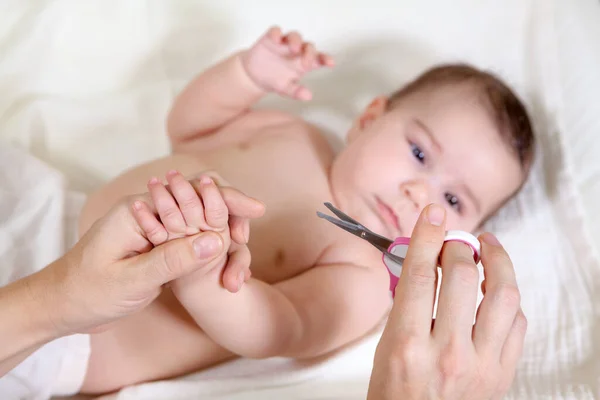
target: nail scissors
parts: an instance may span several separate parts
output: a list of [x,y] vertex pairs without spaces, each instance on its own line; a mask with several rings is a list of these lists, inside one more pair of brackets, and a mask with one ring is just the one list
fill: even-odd
[[[390,276],[390,290],[393,298],[395,294],[395,290],[407,252],[410,241],[410,237],[399,237],[394,240],[391,240],[376,233],[370,230],[357,221],[333,206],[331,203],[327,202],[323,204],[340,219],[337,219],[321,212],[317,211],[318,216],[349,232],[360,238],[365,240],[382,252],[382,260],[387,269]],[[469,246],[472,250],[475,263],[479,263],[480,253],[480,244],[477,238],[467,232],[454,230],[446,231],[446,233],[444,241],[459,241]]]

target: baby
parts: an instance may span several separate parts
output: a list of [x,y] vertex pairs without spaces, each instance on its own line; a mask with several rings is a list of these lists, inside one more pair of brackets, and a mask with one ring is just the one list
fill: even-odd
[[[333,65],[333,60],[295,33],[283,34],[273,27],[249,49],[241,51],[200,74],[177,98],[167,119],[173,154],[129,170],[91,196],[81,216],[81,235],[121,197],[150,190],[153,204],[134,203],[134,212],[149,241],[155,245],[180,235],[218,227],[209,220],[220,220],[222,234],[231,254],[208,276],[188,276],[172,283],[146,311],[115,323],[110,329],[91,335],[91,354],[81,392],[94,393],[112,391],[131,384],[182,375],[238,356],[261,358],[276,356],[307,358],[326,354],[364,336],[380,324],[390,306],[389,277],[381,262],[381,254],[367,243],[318,218],[315,213],[328,200],[372,230],[391,238],[409,236],[420,212],[429,202],[447,205],[447,228],[473,231],[521,188],[532,162],[533,135],[526,109],[509,88],[492,75],[464,65],[444,65],[429,70],[394,94],[375,98],[354,122],[347,135],[348,145],[336,155],[317,128],[298,118],[278,111],[252,109],[261,97],[271,92],[301,100],[310,100],[311,92],[299,82],[306,72]],[[223,222],[227,211],[217,185],[230,185],[265,203],[265,216],[252,222],[252,239],[232,241]],[[220,274],[233,263],[248,265],[251,257],[251,277],[240,275],[235,293],[224,288]],[[204,173],[198,193],[184,178]],[[167,171],[168,188],[156,178]],[[158,209],[158,220],[151,210],[150,205]]]

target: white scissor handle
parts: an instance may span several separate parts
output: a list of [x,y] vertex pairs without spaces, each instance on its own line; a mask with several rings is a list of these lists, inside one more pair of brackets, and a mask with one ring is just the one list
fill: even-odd
[[[476,237],[468,232],[455,230],[450,230],[446,232],[444,242],[453,241],[458,241],[464,243],[470,247],[473,253],[474,261],[477,265],[480,259],[480,255],[481,247],[480,243]],[[402,266],[398,264],[384,254],[383,257],[383,262],[387,269],[390,276],[390,290],[393,298],[395,294],[395,290],[402,268]],[[405,258],[410,242],[410,238],[404,237],[400,237],[395,239],[388,249],[389,252],[400,257]]]

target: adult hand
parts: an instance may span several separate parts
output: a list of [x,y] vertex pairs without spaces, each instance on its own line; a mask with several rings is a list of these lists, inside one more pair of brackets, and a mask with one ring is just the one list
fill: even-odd
[[[195,235],[176,239],[154,248],[143,233],[132,214],[131,208],[137,200],[143,200],[148,206],[152,203],[147,195],[130,197],[113,207],[109,213],[95,223],[66,255],[37,274],[32,275],[29,284],[31,291],[40,301],[53,310],[49,315],[57,331],[57,336],[78,332],[89,332],[124,316],[137,312],[146,306],[158,296],[163,285],[175,279],[198,270],[211,270],[213,262],[222,256],[224,240],[218,232],[201,232]],[[265,209],[262,204],[231,188],[224,188],[223,196],[231,214],[236,216],[231,236],[247,237],[245,219],[261,217]],[[239,271],[227,271],[223,274],[231,274],[230,282],[237,282]]]
[[[484,297],[477,311],[476,323],[472,325],[476,310],[479,276],[470,248],[456,241],[444,244],[445,224],[445,211],[441,206],[429,205],[422,213],[415,227],[397,287],[394,304],[376,352],[368,399],[394,399],[498,399],[506,393],[512,383],[517,363],[521,355],[527,322],[520,306],[520,296],[513,267],[509,257],[495,237],[487,232],[479,237],[482,247],[481,254],[485,280],[482,286]],[[432,316],[437,286],[437,266],[440,259],[443,273],[435,321]]]

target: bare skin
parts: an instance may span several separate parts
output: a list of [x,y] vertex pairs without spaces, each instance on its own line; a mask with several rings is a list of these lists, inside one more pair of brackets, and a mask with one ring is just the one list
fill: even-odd
[[[230,185],[266,204],[265,216],[253,222],[245,263],[251,261],[252,276],[236,294],[228,294],[214,282],[179,279],[143,312],[116,322],[112,328],[91,336],[92,353],[82,392],[95,393],[112,391],[131,384],[177,376],[217,364],[238,355],[259,358],[274,356],[312,357],[328,353],[362,337],[379,324],[389,308],[388,277],[377,250],[315,217],[323,202],[328,200],[372,229],[388,236],[409,236],[421,210],[431,201],[448,204],[447,228],[470,230],[515,191],[523,180],[518,163],[500,142],[498,133],[483,107],[469,100],[457,105],[456,96],[471,99],[469,91],[458,88],[414,95],[395,110],[387,111],[385,98],[377,98],[358,119],[348,134],[350,145],[336,156],[318,130],[304,121],[277,111],[251,109],[263,95],[273,92],[308,101],[312,93],[297,82],[307,71],[334,65],[330,57],[320,53],[294,33],[284,36],[274,27],[250,49],[234,55],[199,75],[176,100],[167,121],[174,154],[128,170],[90,197],[80,219],[81,235],[121,197],[156,189],[154,178],[174,169],[181,174],[170,174],[171,180],[212,170],[217,183]],[[479,155],[465,159],[467,145],[479,149]],[[414,154],[428,153],[427,164]],[[208,303],[215,310],[212,314],[206,309]]]

